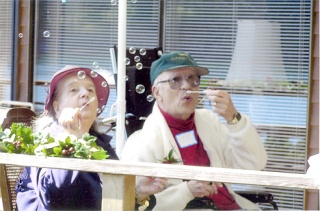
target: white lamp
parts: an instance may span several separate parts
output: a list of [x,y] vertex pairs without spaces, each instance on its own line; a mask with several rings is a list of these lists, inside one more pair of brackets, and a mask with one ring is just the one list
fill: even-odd
[[286,81],[286,73],[284,67],[281,47],[280,34],[280,25],[279,23],[262,20],[238,20],[238,28],[234,52],[226,80],[226,84],[249,85],[246,83],[254,84],[269,81]]

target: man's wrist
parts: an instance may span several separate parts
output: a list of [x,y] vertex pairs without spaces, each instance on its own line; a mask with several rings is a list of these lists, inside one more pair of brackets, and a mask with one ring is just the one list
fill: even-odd
[[149,195],[144,195],[136,193],[136,202],[140,205],[145,204],[145,202],[150,200],[150,199]]
[[241,120],[241,114],[238,112],[237,112],[233,115],[233,119],[232,120],[227,122],[228,125],[233,125],[237,123]]

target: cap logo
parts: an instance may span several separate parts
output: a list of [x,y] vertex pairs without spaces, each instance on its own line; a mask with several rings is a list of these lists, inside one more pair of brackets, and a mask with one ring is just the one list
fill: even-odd
[[187,54],[179,54],[179,56],[173,57],[171,58],[172,62],[174,60],[187,60],[192,63],[194,63],[194,59],[193,61]]
[[184,67],[191,67],[195,68],[196,71],[199,76],[201,76],[205,74],[208,74],[208,70],[209,69],[198,66],[196,62],[192,57],[192,56],[187,53],[183,52],[171,52],[173,53],[166,54],[162,54],[160,58],[152,63],[150,71],[150,79],[152,84],[153,84],[158,75],[165,71]]

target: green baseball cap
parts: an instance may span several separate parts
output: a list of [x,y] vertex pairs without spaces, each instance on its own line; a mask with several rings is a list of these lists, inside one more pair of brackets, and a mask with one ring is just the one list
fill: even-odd
[[190,54],[180,51],[170,53],[166,54],[162,54],[160,58],[153,62],[150,69],[150,76],[151,84],[153,84],[155,80],[162,72],[178,68],[185,67],[193,67],[199,76],[205,75],[209,73],[208,69],[197,65],[196,61],[194,60]]

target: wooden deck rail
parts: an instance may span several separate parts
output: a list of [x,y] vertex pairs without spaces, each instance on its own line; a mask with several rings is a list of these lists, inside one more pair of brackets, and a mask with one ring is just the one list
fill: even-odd
[[316,179],[304,174],[279,173],[275,172],[230,169],[207,167],[203,167],[163,164],[143,163],[132,163],[114,160],[87,160],[79,159],[57,158],[16,154],[0,153],[0,164],[12,164],[20,166],[35,166],[45,168],[51,168],[77,170],[81,171],[100,172],[103,176],[103,189],[102,210],[133,210],[135,195],[135,176],[147,176],[171,178],[181,179],[211,181],[224,182],[238,184],[247,184],[263,186],[273,186],[306,189],[320,189],[320,185]]

